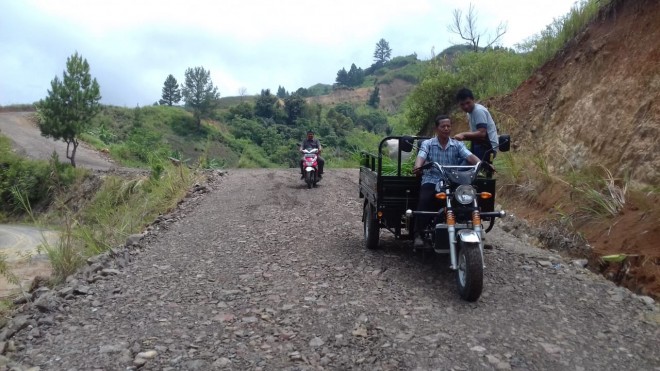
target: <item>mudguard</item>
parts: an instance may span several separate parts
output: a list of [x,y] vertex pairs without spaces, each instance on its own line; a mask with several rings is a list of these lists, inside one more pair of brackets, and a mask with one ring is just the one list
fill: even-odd
[[457,232],[459,239],[464,242],[469,243],[480,243],[481,239],[479,235],[476,231],[469,229],[462,229]]
[[314,168],[312,167],[308,167],[310,166],[306,167],[305,169],[307,172],[314,171]]

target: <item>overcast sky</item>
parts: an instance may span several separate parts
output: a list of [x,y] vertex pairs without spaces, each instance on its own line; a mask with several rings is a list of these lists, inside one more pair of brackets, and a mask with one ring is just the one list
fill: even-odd
[[[103,103],[123,106],[148,105],[159,99],[164,80],[171,72],[181,83],[186,67],[202,66],[208,69],[222,96],[238,95],[239,87],[246,87],[248,94],[256,94],[263,88],[277,89],[279,84],[292,91],[319,82],[333,83],[338,69],[355,63],[364,69],[371,64],[375,44],[381,38],[388,40],[394,56],[416,53],[423,59],[429,59],[433,46],[437,53],[458,40],[446,31],[454,8],[467,9],[470,3],[445,0],[368,1],[358,0],[293,0],[289,1],[259,0],[196,0],[178,1],[158,0],[1,0],[0,5],[0,105],[34,102],[44,97],[54,76],[61,76],[67,57],[77,51],[90,62],[92,75],[100,82]],[[502,45],[512,46],[538,32],[554,18],[561,16],[574,4],[574,0],[473,0],[482,28],[494,28],[501,20],[509,24]]]

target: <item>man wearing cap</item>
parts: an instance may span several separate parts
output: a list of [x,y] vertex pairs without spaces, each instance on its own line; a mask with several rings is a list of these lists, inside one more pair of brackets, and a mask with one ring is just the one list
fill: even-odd
[[[319,170],[318,177],[322,178],[323,171],[324,165],[324,159],[320,156],[322,151],[322,147],[318,139],[314,139],[314,133],[311,129],[307,133],[307,138],[302,143],[299,149],[301,153],[305,149],[311,149],[315,148],[318,149],[317,161],[319,166]],[[305,174],[303,165],[304,161],[301,158],[300,165],[301,175],[301,179],[304,179]]]

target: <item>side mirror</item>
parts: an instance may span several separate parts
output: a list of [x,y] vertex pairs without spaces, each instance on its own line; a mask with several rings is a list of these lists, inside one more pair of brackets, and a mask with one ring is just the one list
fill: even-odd
[[414,138],[409,136],[404,136],[399,139],[399,149],[403,152],[407,152],[405,153],[411,152],[413,148]]
[[498,140],[499,142],[499,150],[502,152],[507,152],[510,150],[511,140],[510,135],[506,134],[502,135],[500,135]]

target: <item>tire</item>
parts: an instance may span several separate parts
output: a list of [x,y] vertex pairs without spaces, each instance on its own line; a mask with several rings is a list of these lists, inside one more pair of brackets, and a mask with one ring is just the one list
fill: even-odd
[[312,178],[312,172],[308,171],[305,176],[305,181],[307,185],[307,188],[310,189],[312,188],[313,179]]
[[379,240],[379,234],[380,230],[377,219],[376,219],[374,214],[373,207],[367,203],[364,208],[364,212],[363,216],[364,220],[364,233],[365,247],[370,250],[374,250],[378,248]]
[[474,243],[468,243],[460,242],[457,260],[458,260],[458,267],[456,275],[459,292],[461,298],[469,302],[473,302],[478,300],[482,292],[483,286],[483,259],[478,244]]

